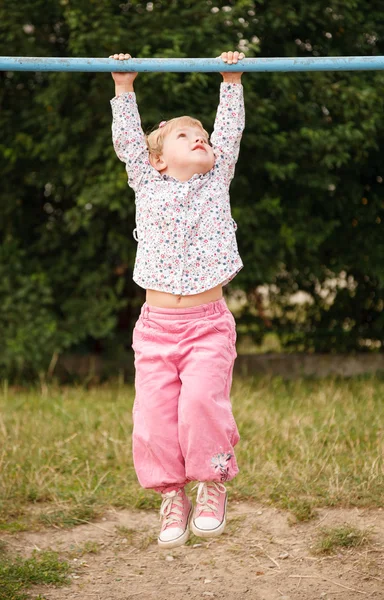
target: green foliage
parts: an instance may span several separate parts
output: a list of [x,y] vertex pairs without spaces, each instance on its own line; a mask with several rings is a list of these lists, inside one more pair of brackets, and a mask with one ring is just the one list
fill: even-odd
[[[276,309],[270,323],[286,347],[324,351],[360,349],[367,339],[383,343],[384,268],[382,167],[384,74],[380,72],[350,72],[245,74],[244,79],[247,123],[231,197],[233,214],[239,225],[239,247],[245,266],[231,286],[244,288],[251,302],[256,286],[274,283]],[[86,351],[114,347],[116,352],[129,346],[130,332],[145,294],[131,281],[136,245],[131,233],[135,226],[134,197],[126,182],[126,172],[112,150],[109,100],[114,95],[111,74],[4,72],[0,74],[0,164],[1,180],[0,227],[2,246],[0,257],[0,327],[3,343],[0,352],[0,372],[9,375],[28,369],[32,374],[47,369],[53,355],[75,348]],[[0,55],[39,56],[106,56],[121,49],[139,57],[215,57],[223,50],[240,46],[250,56],[336,56],[384,54],[382,8],[378,0],[371,2],[369,12],[362,0],[282,4],[281,0],[190,1],[114,3],[78,0],[29,0],[0,7]],[[135,85],[145,130],[172,116],[192,113],[212,129],[218,96],[219,74],[140,74]],[[290,296],[301,289],[312,298],[303,320],[297,320]],[[256,340],[271,328],[267,321],[244,310],[241,321],[252,324]],[[332,306],[324,297],[324,287],[335,280]],[[347,285],[340,285],[339,274],[344,272]]]
[[23,559],[19,556],[14,559],[0,557],[0,600],[26,600],[30,597],[23,591],[35,584],[48,584],[61,585],[70,583],[67,576],[70,566],[66,563],[58,560],[57,553],[48,551],[39,554],[35,551],[31,559]]
[[53,310],[52,290],[47,280],[47,276],[36,261],[27,261],[26,252],[18,247],[16,240],[7,240],[0,248],[0,296],[3,300],[0,304],[0,329],[2,333],[2,344],[0,348],[0,369],[10,374],[15,374],[45,363],[50,359],[54,350],[57,324]]
[[79,506],[64,510],[60,510],[42,513],[39,515],[39,519],[44,525],[64,528],[77,526],[89,521],[90,520],[96,518],[97,514],[93,507],[87,506]]
[[332,528],[324,528],[321,530],[319,538],[315,547],[315,553],[328,555],[336,552],[343,548],[351,548],[360,547],[367,544],[371,536],[370,532],[366,530],[362,530],[349,524],[344,524],[343,526]]

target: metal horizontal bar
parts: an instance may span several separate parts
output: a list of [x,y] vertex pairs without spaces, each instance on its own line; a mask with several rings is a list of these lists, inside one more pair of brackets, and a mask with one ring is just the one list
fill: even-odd
[[352,56],[350,57],[314,57],[270,58],[246,58],[234,65],[228,65],[219,58],[169,58],[165,59],[157,58],[135,58],[123,61],[106,58],[88,58],[0,57],[0,71],[60,71],[83,72],[110,72],[115,71],[126,72],[130,71],[145,72],[246,72],[309,71],[339,71],[362,70],[384,70],[384,56]]

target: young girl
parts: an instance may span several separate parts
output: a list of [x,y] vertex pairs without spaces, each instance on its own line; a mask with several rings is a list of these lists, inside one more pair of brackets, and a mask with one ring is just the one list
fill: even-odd
[[[137,73],[114,72],[115,96],[111,101],[113,116],[112,130],[114,147],[119,159],[126,163],[129,184],[136,194],[136,228],[133,233],[138,245],[133,278],[138,285],[146,289],[146,300],[134,329],[132,346],[135,354],[135,399],[133,411],[133,456],[135,468],[141,486],[162,493],[161,517],[162,521],[158,542],[161,547],[170,548],[184,544],[188,538],[189,521],[194,534],[203,537],[219,536],[225,528],[227,496],[224,484],[239,473],[233,449],[240,439],[231,408],[230,394],[234,361],[237,355],[235,321],[223,298],[222,287],[234,278],[243,265],[238,252],[235,232],[237,225],[231,217],[229,187],[234,174],[244,122],[244,111],[241,73],[223,72],[219,105],[211,140],[198,119],[184,116],[162,122],[147,138],[142,131],[133,85]],[[195,509],[183,489],[190,481],[198,481]],[[236,64],[245,54],[225,51],[220,58],[229,64]],[[130,54],[115,54],[109,58],[129,60]]]

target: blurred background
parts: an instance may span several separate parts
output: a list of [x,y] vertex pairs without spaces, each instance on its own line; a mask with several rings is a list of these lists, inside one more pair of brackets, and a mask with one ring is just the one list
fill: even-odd
[[[383,357],[384,329],[384,161],[384,72],[377,71],[307,73],[249,73],[243,75],[246,109],[246,127],[231,193],[232,216],[238,224],[237,241],[245,267],[223,291],[238,323],[238,358],[272,353],[281,357],[292,353],[304,357],[328,354]],[[129,380],[132,376],[131,334],[146,293],[131,280],[137,244],[131,233],[135,227],[135,204],[123,164],[117,158],[112,147],[110,102],[115,90],[110,73],[0,72],[0,377],[13,381],[57,375],[67,380],[87,373],[100,378],[118,373]],[[108,0],[28,0],[0,5],[0,54],[6,56],[106,57],[115,52],[127,52],[136,57],[216,57],[224,50],[239,49],[249,57],[384,55],[382,2],[357,0],[314,0],[310,3],[277,0],[116,2]],[[184,114],[195,116],[212,132],[221,78],[219,74],[140,73],[135,83],[144,132],[160,121]]]

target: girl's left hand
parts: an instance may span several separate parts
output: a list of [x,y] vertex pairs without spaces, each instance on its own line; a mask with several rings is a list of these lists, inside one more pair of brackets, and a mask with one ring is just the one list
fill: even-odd
[[[246,57],[243,52],[234,51],[236,52],[228,51],[230,52],[224,52],[217,58],[221,58],[225,63],[230,64],[237,64],[238,60],[239,61]],[[241,83],[241,78],[242,72],[220,72],[223,77],[223,81],[227,83]]]
[[228,64],[237,64],[238,60],[242,60],[245,56],[243,52],[234,51],[236,52],[234,52],[230,51],[228,52],[221,52],[223,53],[219,56],[223,61],[224,62]]

